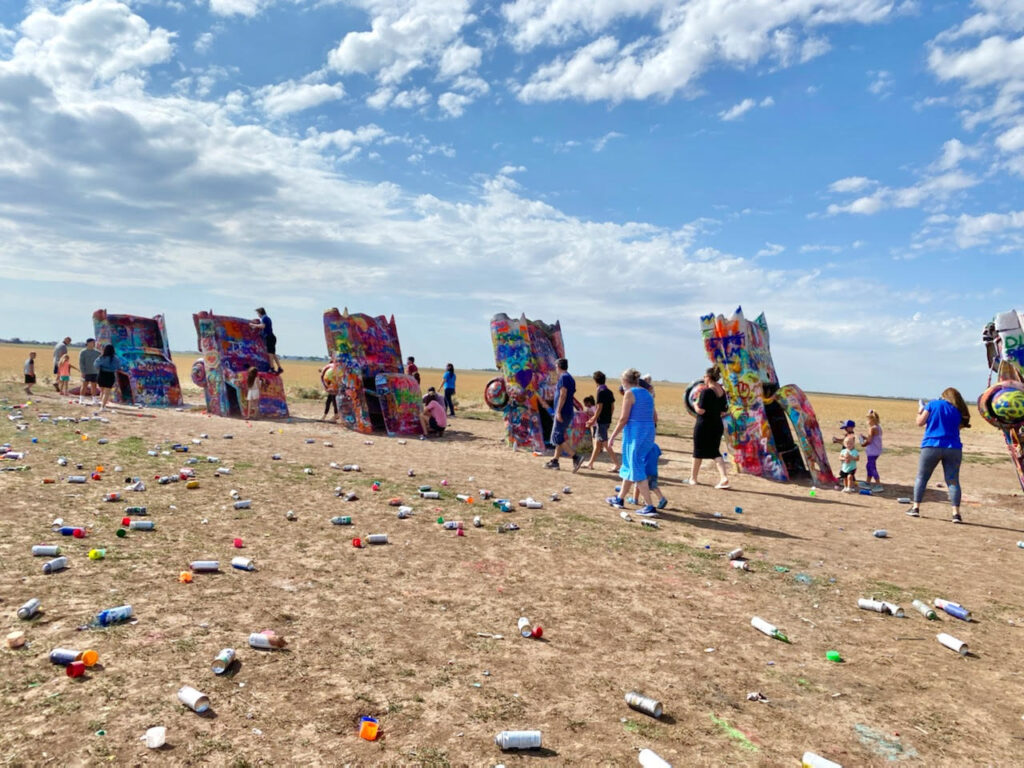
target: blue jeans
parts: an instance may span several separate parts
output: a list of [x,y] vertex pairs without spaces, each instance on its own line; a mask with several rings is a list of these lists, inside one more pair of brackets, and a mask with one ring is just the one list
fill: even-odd
[[455,416],[455,411],[453,401],[453,396],[455,393],[455,388],[444,388],[444,401],[448,415]]
[[922,501],[927,484],[935,468],[941,461],[945,480],[951,505],[959,508],[961,501],[961,488],[959,484],[959,474],[962,458],[962,448],[952,448],[923,447],[920,454],[918,470],[914,485],[913,500],[915,506]]

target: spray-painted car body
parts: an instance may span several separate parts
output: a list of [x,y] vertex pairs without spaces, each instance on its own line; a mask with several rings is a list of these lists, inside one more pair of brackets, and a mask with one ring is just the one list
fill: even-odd
[[328,355],[339,361],[338,384],[338,409],[343,424],[364,434],[384,429],[389,435],[415,435],[423,433],[420,418],[423,408],[420,387],[415,378],[404,373],[401,350],[394,318],[374,317],[361,313],[349,314],[347,308],[342,313],[333,307],[322,314]]
[[251,327],[249,319],[216,315],[212,311],[193,314],[198,340],[198,347],[202,357],[193,364],[191,380],[204,391],[208,413],[221,416],[242,416],[247,392],[246,377],[250,367],[255,367],[262,382],[259,403],[259,416],[267,418],[283,418],[289,415],[283,382],[280,376],[272,370],[261,328]]
[[[983,333],[989,371],[989,386],[978,398],[977,405],[979,412],[986,421],[1002,431],[1014,467],[1021,485],[1024,490],[1024,316],[1015,310],[998,313]],[[992,383],[993,374],[997,381]]]
[[[492,317],[490,326],[496,364],[500,376],[489,382],[485,391],[485,400],[492,409],[503,411],[508,441],[515,447],[542,452],[550,436],[551,418],[547,409],[554,399],[558,376],[557,361],[565,355],[560,325],[557,321],[552,325],[524,317],[513,319],[502,313]],[[590,449],[590,433],[586,426],[587,416],[578,401],[574,401],[574,418],[566,433],[570,450],[576,453]]]
[[[786,481],[803,472],[809,473],[813,482],[819,485],[835,483],[815,412],[804,393],[795,384],[780,387],[770,351],[768,327],[763,312],[753,323],[745,318],[740,307],[731,318],[710,314],[700,318],[701,332],[708,359],[719,368],[728,401],[728,409],[723,419],[734,465],[744,473],[779,481]],[[692,413],[692,394],[685,399]]]
[[165,407],[182,405],[182,396],[177,371],[172,359],[163,316],[145,317],[109,313],[104,308],[93,312],[94,333],[97,349],[102,350],[106,344],[112,344],[123,365],[117,376],[113,393],[116,401],[127,404]]

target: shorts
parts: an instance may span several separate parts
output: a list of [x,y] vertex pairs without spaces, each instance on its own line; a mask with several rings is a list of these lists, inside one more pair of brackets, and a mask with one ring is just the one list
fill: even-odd
[[276,342],[277,340],[275,335],[271,334],[264,337],[266,347],[268,354],[276,354]]
[[603,442],[608,442],[608,430],[609,424],[605,423],[597,423],[595,426],[595,432],[594,436],[596,440]]
[[856,470],[849,471],[840,471],[839,476],[840,479],[844,479],[847,477],[855,477]]
[[557,447],[564,443],[566,439],[566,433],[568,425],[566,421],[558,421],[554,421],[551,436],[551,444]]
[[69,382],[70,380],[70,376],[68,375],[61,375],[59,378],[61,382]]
[[100,388],[108,389],[113,387],[116,377],[114,371],[99,371],[98,378],[98,383]]
[[440,427],[433,416],[430,416],[428,423],[428,432],[432,434],[436,434],[440,435],[444,433],[446,427]]
[[83,380],[88,383],[94,383],[98,381],[98,374],[83,374]]
[[24,384],[36,384],[36,376],[33,374],[24,374]]

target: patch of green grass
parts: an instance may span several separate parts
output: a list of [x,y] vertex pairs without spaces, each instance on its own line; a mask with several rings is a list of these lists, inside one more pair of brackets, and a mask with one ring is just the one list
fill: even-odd
[[963,463],[986,465],[992,465],[1001,464],[1006,461],[1005,455],[996,455],[973,452],[963,452],[962,459]]
[[469,420],[492,421],[500,421],[503,417],[501,412],[488,409],[485,411],[472,411],[462,410],[458,412],[458,417]]
[[512,696],[482,689],[490,701],[485,705],[470,714],[470,719],[482,722],[496,721],[505,722],[517,720],[521,718],[525,712],[525,707],[520,699]]
[[870,596],[880,598],[884,600],[895,601],[905,594],[905,590],[900,586],[887,582],[879,580],[870,580],[868,583],[868,592]]
[[639,720],[627,719],[623,726],[627,732],[638,735],[646,739],[652,738],[656,733],[656,727],[653,722],[645,720]]
[[198,646],[197,640],[193,637],[186,637],[173,640],[172,645],[175,649],[177,651],[181,653],[191,653],[197,650]]
[[121,459],[136,459],[147,454],[144,442],[141,437],[127,437],[116,442],[116,455]]
[[448,759],[446,752],[436,748],[429,747],[425,748],[416,748],[409,751],[408,755],[415,761],[413,764],[425,768],[450,768],[451,764]]

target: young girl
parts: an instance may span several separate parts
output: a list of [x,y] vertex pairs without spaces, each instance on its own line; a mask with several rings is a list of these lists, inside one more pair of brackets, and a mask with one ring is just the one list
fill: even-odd
[[326,393],[326,401],[323,415],[320,421],[326,421],[330,409],[333,405],[335,420],[338,418],[337,397],[339,390],[339,383],[338,378],[341,367],[338,359],[332,358],[328,364],[321,369],[319,373],[322,385]]
[[259,376],[258,370],[254,367],[250,367],[247,372],[245,381],[246,385],[246,395],[245,418],[248,420],[259,416],[259,409],[260,391],[263,383]]
[[121,369],[122,362],[116,354],[115,349],[112,344],[106,344],[100,357],[96,360],[95,364],[98,374],[98,385],[101,393],[100,410],[104,410],[109,402],[116,379],[116,372]]
[[442,384],[444,392],[444,403],[449,415],[454,417],[455,413],[453,397],[455,393],[456,381],[456,376],[453,364],[449,362],[446,366],[443,378]]
[[60,385],[60,395],[67,396],[69,391],[70,373],[72,369],[79,370],[71,364],[70,356],[66,353],[60,357],[58,364],[58,373]]
[[[589,424],[593,419],[596,413],[596,401],[595,397],[589,395],[583,398],[583,403]],[[596,427],[591,426],[591,432],[593,436],[596,436]]]
[[868,435],[860,435],[860,442],[864,446],[867,459],[866,466],[866,478],[868,483],[874,482],[880,485],[880,480],[876,466],[876,460],[883,453],[882,436],[882,430],[880,426],[880,417],[872,408],[867,415],[869,430]]
[[27,395],[32,395],[31,386],[36,383],[35,364],[36,352],[30,352],[28,358],[24,364],[24,373],[25,391]]

